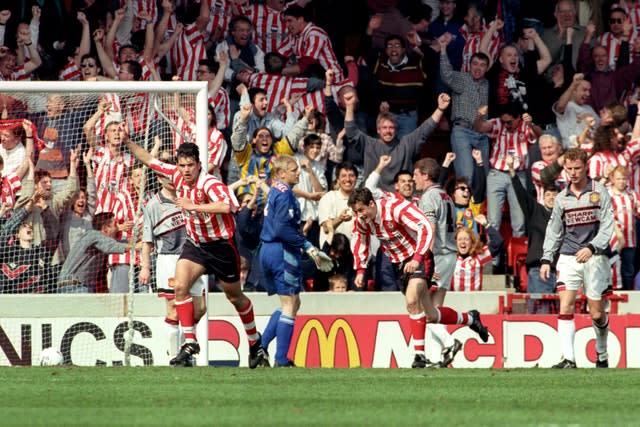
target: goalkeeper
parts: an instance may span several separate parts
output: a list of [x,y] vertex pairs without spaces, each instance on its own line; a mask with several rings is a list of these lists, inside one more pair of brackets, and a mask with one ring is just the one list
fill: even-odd
[[295,159],[287,155],[280,155],[273,162],[272,170],[273,184],[268,194],[264,215],[264,222],[260,237],[261,245],[259,258],[265,286],[269,295],[278,294],[281,304],[281,309],[277,309],[272,315],[263,334],[262,346],[265,356],[261,364],[268,367],[268,354],[266,350],[270,341],[275,337],[277,338],[277,347],[274,366],[289,367],[294,366],[287,356],[294,328],[295,317],[300,306],[299,294],[302,289],[302,269],[301,264],[302,250],[306,251],[320,270],[327,271],[333,267],[333,262],[324,254],[307,241],[301,231],[300,224],[301,215],[300,206],[291,188],[299,182],[300,170]]

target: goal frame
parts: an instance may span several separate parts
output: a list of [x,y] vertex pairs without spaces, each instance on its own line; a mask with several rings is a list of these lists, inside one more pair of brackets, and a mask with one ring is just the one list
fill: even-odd
[[[204,168],[202,173],[205,173],[208,162],[208,89],[207,82],[193,81],[97,81],[93,82],[77,81],[26,81],[0,81],[0,94],[9,94],[15,93],[44,95],[53,93],[60,94],[71,94],[78,93],[91,94],[114,93],[188,93],[196,95],[195,103],[196,143],[199,149],[200,161]],[[209,305],[207,300],[208,289],[205,289],[206,312],[196,327],[201,350],[197,358],[197,366],[208,366],[208,325]],[[133,330],[132,326],[135,315],[133,308],[135,298],[129,294],[127,315],[130,326],[129,340],[125,339],[125,365],[131,366],[129,348],[133,338]],[[203,276],[204,282],[208,283],[207,276]]]

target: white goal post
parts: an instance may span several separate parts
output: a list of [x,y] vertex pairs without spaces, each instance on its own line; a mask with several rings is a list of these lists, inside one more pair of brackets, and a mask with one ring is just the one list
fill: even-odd
[[[124,99],[135,96],[146,99],[143,126],[136,129],[142,129],[136,142],[148,150],[154,145],[153,137],[159,137],[163,144],[174,146],[171,140],[176,134],[182,137],[183,141],[193,142],[198,145],[201,164],[206,172],[209,157],[208,108],[209,104],[207,82],[188,81],[148,81],[130,82],[108,81],[82,82],[78,81],[0,81],[0,111],[5,111],[0,123],[16,122],[40,114],[44,117],[47,113],[47,98],[52,94],[62,95],[66,101],[76,106],[85,101],[83,120],[98,109],[98,99],[110,94],[115,99]],[[136,343],[136,332],[133,326],[136,318],[135,306],[137,287],[134,283],[134,263],[132,260],[129,275],[129,294],[120,294],[120,298],[102,298],[98,304],[113,300],[114,316],[122,316],[123,321],[128,321],[128,329],[124,335],[123,365],[138,364],[131,361],[131,345]],[[174,111],[168,114],[169,105],[176,107],[184,100],[195,122],[195,130],[191,131],[188,138],[176,123]],[[208,327],[206,312],[198,326],[198,334],[202,349],[197,361],[198,365],[206,364],[208,359]],[[71,344],[66,344],[65,362],[77,365],[92,364],[92,358],[83,361],[82,348],[72,348]],[[120,112],[122,121],[131,128],[134,126],[132,116],[141,112],[130,106],[130,115],[124,114],[124,109]],[[55,347],[65,347],[61,337],[43,337],[43,341]],[[162,127],[162,133],[150,134],[150,128],[159,123]],[[11,106],[7,107],[7,100],[14,105],[20,104],[25,111],[12,110]],[[6,293],[14,293],[13,288],[0,288],[0,298]],[[40,348],[34,348],[32,360],[37,361]],[[132,231],[135,239],[141,231],[135,226]],[[142,185],[145,190],[145,176],[151,176],[144,169]],[[130,260],[139,257],[132,248]],[[142,197],[138,197],[138,208],[143,204]],[[57,295],[52,297],[52,304],[61,297]],[[3,177],[7,171],[7,163],[5,159]],[[89,340],[81,340],[81,345],[88,345]],[[69,318],[78,318],[74,313],[69,313]],[[50,271],[60,271],[61,262],[56,269]],[[123,300],[126,304],[126,310],[123,310]],[[78,122],[74,127],[77,134]],[[55,277],[48,280],[55,283]],[[12,331],[19,335],[21,331]],[[19,191],[14,197],[19,198]],[[69,126],[68,122],[61,126]]]

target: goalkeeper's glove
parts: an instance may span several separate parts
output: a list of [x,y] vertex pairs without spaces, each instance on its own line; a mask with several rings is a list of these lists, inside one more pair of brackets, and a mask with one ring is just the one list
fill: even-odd
[[312,246],[307,252],[314,262],[319,271],[326,272],[333,270],[334,265],[333,260],[327,255],[323,252]]

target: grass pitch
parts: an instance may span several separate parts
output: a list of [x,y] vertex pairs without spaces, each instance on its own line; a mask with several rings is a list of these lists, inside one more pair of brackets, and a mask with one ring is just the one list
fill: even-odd
[[399,369],[278,369],[212,368],[179,369],[150,367],[126,368],[0,368],[2,395],[0,406],[0,426],[264,426],[303,425],[326,426],[462,426],[603,426],[640,424],[638,393],[640,389],[640,371],[632,369],[582,369],[572,370],[526,369],[511,370],[475,369],[419,370]]

